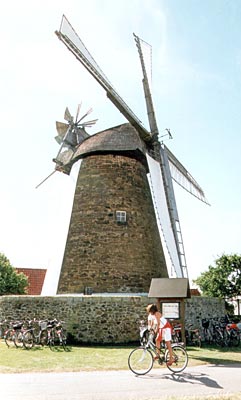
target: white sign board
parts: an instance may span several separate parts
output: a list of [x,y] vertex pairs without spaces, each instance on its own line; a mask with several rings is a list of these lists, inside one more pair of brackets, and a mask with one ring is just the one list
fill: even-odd
[[180,303],[178,302],[172,302],[168,303],[161,303],[162,307],[162,313],[165,318],[172,319],[179,319],[180,317]]

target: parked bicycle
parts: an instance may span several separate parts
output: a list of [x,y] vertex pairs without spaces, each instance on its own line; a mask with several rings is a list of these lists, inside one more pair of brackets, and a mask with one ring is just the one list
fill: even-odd
[[220,347],[224,347],[226,343],[225,340],[225,325],[222,323],[217,319],[212,319],[212,327],[213,337],[213,341],[216,345]]
[[53,320],[48,322],[47,329],[48,334],[47,339],[48,344],[51,350],[53,350],[57,346],[61,346],[64,350],[65,351],[69,351],[69,350],[66,344],[67,342],[67,336],[65,330],[62,326],[66,323],[63,321],[59,321],[56,319]]
[[23,333],[25,329],[25,322],[23,321],[16,321],[14,322],[9,322],[9,326],[5,332],[4,334],[4,338],[5,342],[8,347],[23,347]]
[[183,344],[182,339],[182,327],[181,323],[173,323],[172,334],[172,342],[177,343]]
[[9,323],[7,319],[3,319],[5,320],[1,320],[0,323],[0,338],[4,338],[6,332],[9,328]]
[[206,344],[208,344],[212,343],[213,339],[213,335],[212,333],[210,321],[206,318],[204,318],[203,320],[202,318],[203,335],[203,339]]
[[152,370],[156,357],[159,365],[165,364],[169,370],[175,373],[179,373],[185,369],[188,363],[188,356],[186,350],[182,345],[174,343],[172,345],[172,349],[173,353],[174,361],[171,365],[169,365],[170,355],[168,350],[166,347],[158,349],[154,343],[154,333],[151,331],[148,338],[147,343],[131,351],[131,352],[128,358],[128,365],[130,369],[134,374],[139,375],[145,375]]
[[190,346],[194,346],[201,347],[201,337],[199,329],[194,327],[192,323],[190,323],[186,325],[185,334],[186,340],[186,344]]
[[218,346],[223,347],[229,346],[230,347],[235,347],[239,346],[240,342],[240,332],[238,326],[238,324],[230,322],[228,315],[223,317],[219,318],[202,319],[203,332],[203,336],[204,342],[209,344],[212,343]]
[[51,320],[47,319],[42,320],[38,320],[35,318],[31,320],[18,321],[14,321],[4,320],[0,322],[0,331],[4,332],[3,337],[7,346],[10,347],[23,347],[28,350],[37,345],[42,345],[40,346],[48,345],[51,350],[60,346],[66,351],[70,350],[67,344],[67,335],[66,331],[64,327],[65,322],[57,319],[56,318]]
[[40,320],[38,321],[34,319],[34,320],[30,321],[28,329],[24,332],[23,337],[23,344],[25,348],[25,349],[29,350],[30,349],[35,345],[39,345],[43,346],[47,344],[47,339],[48,335],[47,332],[47,328],[48,320]]
[[235,323],[230,322],[226,324],[225,329],[225,333],[226,333],[225,337],[225,341],[228,347],[238,347],[240,343],[240,332],[237,324]]

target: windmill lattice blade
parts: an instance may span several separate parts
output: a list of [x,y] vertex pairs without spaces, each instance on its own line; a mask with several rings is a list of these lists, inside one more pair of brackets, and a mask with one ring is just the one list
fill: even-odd
[[82,104],[82,102],[79,104],[78,105],[76,115],[75,123],[76,122],[77,123],[79,116],[80,109]]
[[59,135],[61,139],[63,139],[69,127],[69,125],[68,124],[57,121],[56,122],[56,127],[58,134]]
[[152,47],[138,37],[137,35],[133,34],[134,36],[138,51],[140,59],[142,69],[143,77],[143,87],[145,96],[148,118],[152,137],[158,137],[158,128],[156,120],[154,108],[152,98],[150,86],[150,81],[151,77],[148,77],[146,62],[145,57],[146,53],[145,49],[146,51],[147,46],[149,46],[149,53]]
[[64,117],[64,119],[70,123],[73,122],[73,118],[70,113],[68,107],[66,107]]
[[99,120],[97,119],[93,120],[87,121],[81,124],[81,126],[86,127],[91,127]]
[[[152,81],[152,46],[148,43],[143,40],[137,36],[138,35],[133,34],[135,38],[137,46],[138,48],[138,44],[139,44],[141,52],[142,52],[143,59],[147,76],[150,89],[151,91]],[[138,38],[138,42],[137,40]]]
[[205,196],[203,189],[200,186],[192,176],[186,169],[177,159],[169,149],[165,146],[165,150],[167,154],[169,162],[172,177],[174,181],[191,194],[196,197],[203,202],[209,205],[210,205],[208,201]]
[[79,124],[80,120],[81,121],[93,111],[93,109],[91,108],[79,119],[77,124]]
[[119,95],[116,91],[113,86],[104,74],[79,37],[65,16],[63,14],[60,30],[55,32],[58,37],[65,45],[75,56],[84,66],[106,91],[107,96],[125,117],[138,131],[143,140],[150,143],[152,139],[150,134],[130,108]]
[[63,141],[61,137],[60,139],[60,136],[55,136],[55,139],[59,145],[61,145]]
[[166,248],[163,246],[164,254],[166,249],[169,255],[165,254],[166,259],[170,258],[171,263],[176,273],[177,277],[182,277],[183,274],[178,255],[178,250],[173,231],[173,229],[170,229],[171,225],[170,215],[168,210],[168,206],[165,192],[163,178],[159,162],[158,162],[152,158],[147,154],[147,160],[149,168],[150,173],[148,179],[150,184],[153,201],[155,207],[155,211],[158,223],[158,227],[160,232],[161,238],[163,235]]

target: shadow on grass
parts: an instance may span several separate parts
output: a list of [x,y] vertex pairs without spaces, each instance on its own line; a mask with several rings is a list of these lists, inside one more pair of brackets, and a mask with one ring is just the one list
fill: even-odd
[[45,346],[41,346],[35,345],[31,348],[27,349],[26,350],[23,346],[22,350],[28,352],[30,352],[43,351],[44,347]]
[[53,352],[70,352],[72,351],[72,347],[70,346],[66,346],[65,348],[62,346],[51,346],[50,349]]
[[213,358],[201,356],[199,357],[192,356],[191,358],[196,360],[210,364],[214,364],[216,366],[235,367],[240,368],[241,364],[241,361],[239,361],[231,359]]
[[202,349],[191,347],[188,348],[189,358],[210,364],[214,364],[216,366],[230,366],[234,367],[236,366],[240,368],[241,364],[241,347],[219,347],[210,345],[206,345],[201,348]]
[[15,350],[20,350],[27,352],[37,352],[42,351],[47,348],[52,351],[55,352],[71,352],[72,350],[72,346],[67,345],[64,349],[63,346],[54,346],[50,347],[45,345],[46,346],[39,345],[35,345],[31,348],[27,349],[23,347],[19,347],[18,349],[15,348]]

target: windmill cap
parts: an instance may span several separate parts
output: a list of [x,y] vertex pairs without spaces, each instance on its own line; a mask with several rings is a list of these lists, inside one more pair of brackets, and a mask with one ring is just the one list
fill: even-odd
[[78,148],[75,154],[75,158],[81,158],[86,155],[92,153],[102,151],[107,152],[134,151],[138,150],[144,154],[146,153],[146,147],[144,143],[140,138],[136,130],[128,123],[126,123],[97,133],[91,136],[84,141]]

